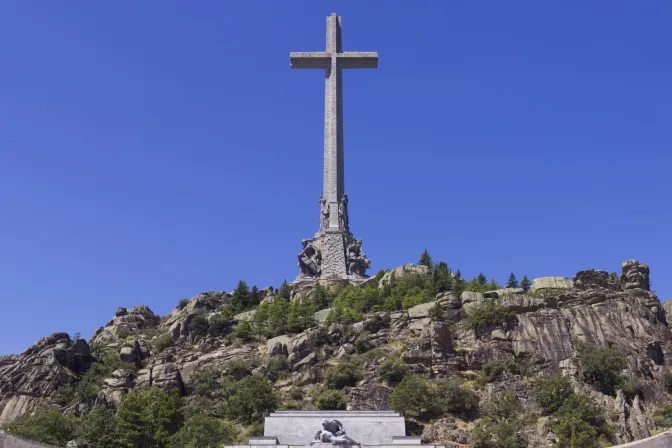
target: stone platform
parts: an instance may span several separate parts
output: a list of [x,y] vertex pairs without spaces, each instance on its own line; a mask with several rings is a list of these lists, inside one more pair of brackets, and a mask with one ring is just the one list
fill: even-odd
[[[270,444],[278,448],[305,447],[324,448],[333,447],[334,444],[315,439],[319,431],[323,429],[323,422],[336,422],[347,436],[358,443],[363,447],[400,448],[416,448],[422,447],[445,448],[437,445],[422,445],[420,437],[406,437],[404,418],[394,411],[278,411],[265,418],[264,437],[251,437],[247,445],[227,446],[227,448],[241,447],[260,448],[269,448]],[[359,445],[351,443],[336,442],[339,447],[351,447]]]

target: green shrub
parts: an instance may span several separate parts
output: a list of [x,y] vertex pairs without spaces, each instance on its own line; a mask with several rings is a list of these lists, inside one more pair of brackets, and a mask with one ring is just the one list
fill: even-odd
[[558,372],[556,374],[539,378],[535,384],[536,400],[539,407],[547,414],[551,414],[557,411],[569,397],[571,397],[574,393],[570,379]]
[[599,391],[607,395],[615,395],[617,389],[621,388],[625,380],[621,373],[623,369],[627,366],[627,362],[626,358],[621,351],[615,348],[600,348],[577,342],[577,350],[584,381],[592,386]]
[[334,389],[342,389],[347,386],[355,386],[357,382],[361,379],[362,374],[357,365],[351,362],[340,362],[337,366],[331,367],[327,370],[325,377],[325,383],[327,387]]
[[273,356],[266,359],[263,366],[264,373],[265,377],[271,381],[275,381],[279,378],[284,374],[288,373],[290,366],[286,356]]
[[117,434],[119,442],[123,445],[134,447],[144,447],[165,446],[171,436],[177,432],[184,422],[184,401],[178,390],[174,389],[169,393],[157,388],[134,388],[124,398],[119,406],[117,417]]
[[597,431],[591,426],[585,422],[575,419],[569,419],[565,418],[555,425],[555,433],[558,438],[558,442],[555,446],[558,448],[599,448],[600,446],[598,439],[599,435]]
[[421,376],[415,375],[406,375],[402,381],[398,384],[390,395],[391,407],[396,411],[407,417],[423,419],[435,415],[440,407],[430,381]]
[[495,392],[484,406],[485,417],[478,421],[472,433],[472,439],[474,448],[523,448],[527,446],[527,442],[522,432],[524,426],[524,422],[520,415],[520,404],[515,393],[510,391]]
[[294,400],[303,400],[303,399],[305,395],[305,391],[301,387],[294,385],[291,389],[289,393],[290,398]]
[[204,415],[196,415],[187,420],[180,430],[171,437],[167,448],[218,448],[225,444],[229,445],[234,443],[238,435],[238,430],[234,425],[228,422]]
[[76,437],[77,427],[76,421],[73,417],[63,415],[60,411],[55,408],[51,407],[38,411],[33,415],[25,414],[6,426],[6,429],[15,434],[39,442],[60,446],[65,446],[66,443]]
[[74,404],[75,398],[75,391],[73,385],[63,385],[56,390],[53,396],[53,399],[55,403],[61,406],[68,406]]
[[474,391],[464,388],[462,381],[454,377],[442,379],[435,382],[436,396],[438,397],[440,409],[442,414],[460,414],[468,417],[472,417],[478,412],[479,402],[479,397]]
[[117,443],[115,414],[114,411],[103,406],[95,405],[90,412],[82,417],[79,424],[79,431],[80,435],[87,443],[90,448],[118,448],[119,444]]
[[402,380],[408,371],[408,367],[405,362],[401,358],[387,358],[379,367],[379,374],[389,382],[398,382]]
[[315,388],[313,396],[313,400],[318,409],[323,410],[346,410],[347,398],[343,393],[338,390],[323,388]]
[[253,330],[252,332],[252,327],[249,321],[244,319],[239,322],[234,331],[233,334],[235,338],[245,341],[250,341],[252,336]]
[[506,326],[515,319],[515,313],[510,309],[500,305],[493,300],[486,300],[481,303],[470,308],[467,314],[467,318],[468,322],[477,332],[487,326]]
[[506,390],[503,390],[492,394],[489,400],[488,400],[483,408],[485,414],[497,421],[511,420],[519,417],[521,406],[518,398],[515,392]]
[[180,299],[178,303],[178,307],[181,311],[183,309],[189,304],[190,300],[191,299]]
[[250,424],[261,421],[265,414],[277,408],[278,404],[278,399],[272,387],[265,378],[254,376],[247,376],[236,383],[233,395],[228,398],[228,408],[229,416],[232,420],[236,420],[243,424]]
[[481,374],[477,380],[478,384],[483,385],[491,382],[507,370],[507,362],[502,360],[490,360],[485,363],[482,368]]
[[554,414],[559,420],[559,422],[554,429],[558,437],[558,447],[562,448],[585,447],[591,448],[599,446],[599,440],[610,440],[613,436],[613,432],[607,423],[603,412],[590,396],[579,394],[573,394],[565,400],[563,404]]
[[168,332],[160,335],[151,340],[152,346],[154,349],[155,353],[161,353],[173,344],[172,335]]
[[668,428],[672,427],[672,404],[669,404],[664,407],[655,411],[653,419],[656,425],[661,428]]
[[497,421],[489,417],[485,417],[477,422],[472,433],[472,442],[474,448],[526,448],[528,445],[522,432],[523,426],[521,420],[517,419],[510,421]]

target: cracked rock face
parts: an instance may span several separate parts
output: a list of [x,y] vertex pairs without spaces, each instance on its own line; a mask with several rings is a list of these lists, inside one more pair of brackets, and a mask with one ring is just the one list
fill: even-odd
[[[362,377],[354,386],[343,389],[350,410],[388,409],[394,385],[380,375],[381,362],[398,356],[410,373],[423,374],[433,379],[454,376],[475,381],[485,363],[492,360],[530,362],[533,376],[546,375],[559,370],[572,378],[575,389],[594,398],[604,411],[613,414],[617,442],[628,442],[648,436],[652,427],[651,414],[672,399],[664,384],[665,373],[672,370],[672,333],[668,325],[669,301],[664,304],[649,290],[649,267],[633,260],[624,262],[621,277],[598,270],[581,270],[571,280],[563,277],[535,279],[536,290],[527,292],[511,288],[487,292],[439,293],[434,301],[391,313],[372,312],[351,325],[336,323],[266,340],[232,342],[227,336],[234,330],[239,320],[218,318],[221,306],[229,301],[226,293],[205,293],[183,302],[162,320],[146,307],[119,309],[106,327],[97,331],[92,340],[114,349],[121,359],[135,369],[118,369],[107,378],[95,402],[114,408],[133,387],[158,387],[192,394],[198,372],[208,368],[225,373],[233,360],[251,367],[242,374],[265,375],[264,364],[272,357],[286,362],[285,378],[267,376],[280,394],[286,394],[293,384],[302,387],[308,397],[312,388],[322,385],[328,367],[351,356],[360,356]],[[66,334],[57,333],[39,341],[22,354],[0,357],[0,424],[53,401],[54,392],[61,386],[72,384],[92,363],[88,346],[84,340],[73,341]],[[627,356],[626,377],[640,381],[642,393],[634,399],[626,399],[621,393],[615,397],[603,395],[578,382],[580,371],[574,343],[578,340],[600,347],[614,346]],[[416,428],[425,442],[468,447],[473,423],[447,417]],[[483,400],[498,390],[515,391],[525,411],[535,410],[534,381],[506,371],[477,392]],[[516,313],[511,321],[472,329],[466,318],[470,309],[479,306],[488,299]],[[543,417],[530,430],[534,440],[530,446],[551,446],[554,442],[552,417]],[[151,341],[159,333],[173,342],[158,353]],[[418,268],[408,264],[394,270],[396,276],[423,274]],[[131,333],[121,341],[117,332]],[[429,312],[438,304],[443,313]]]
[[85,372],[91,364],[92,360],[88,345],[84,339],[72,340],[67,333],[55,333],[42,339],[19,355],[12,355],[0,357],[0,425],[13,421],[17,417],[38,407],[48,403],[51,396],[59,387],[74,383],[78,375]]
[[636,260],[629,260],[622,263],[621,288],[624,290],[637,289],[650,290],[649,267],[645,264],[641,263]]

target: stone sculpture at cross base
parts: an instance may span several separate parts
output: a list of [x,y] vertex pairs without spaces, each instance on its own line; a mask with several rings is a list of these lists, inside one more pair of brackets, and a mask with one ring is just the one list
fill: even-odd
[[326,52],[290,53],[290,68],[325,69],[325,114],[323,192],[319,200],[320,212],[320,223],[319,230],[312,239],[302,240],[303,248],[298,257],[298,266],[301,270],[295,282],[312,281],[317,279],[334,280],[365,280],[370,263],[362,249],[362,241],[354,237],[350,231],[348,208],[348,198],[344,191],[344,156],[343,133],[342,76],[343,69],[376,68],[378,57],[375,52],[343,52],[341,40],[341,18],[332,13],[327,19]]
[[329,443],[333,445],[352,445],[361,446],[361,444],[347,435],[343,428],[343,425],[337,420],[323,420],[322,427],[316,434],[314,440],[310,442],[311,446],[317,443]]

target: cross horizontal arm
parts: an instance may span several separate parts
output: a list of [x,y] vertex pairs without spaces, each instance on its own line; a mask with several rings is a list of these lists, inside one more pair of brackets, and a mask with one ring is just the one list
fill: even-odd
[[378,56],[377,52],[346,52],[342,53],[337,53],[337,56],[339,67],[346,69],[357,68],[377,68],[378,60]]
[[330,54],[325,52],[290,52],[290,68],[324,69],[328,67],[331,59]]

